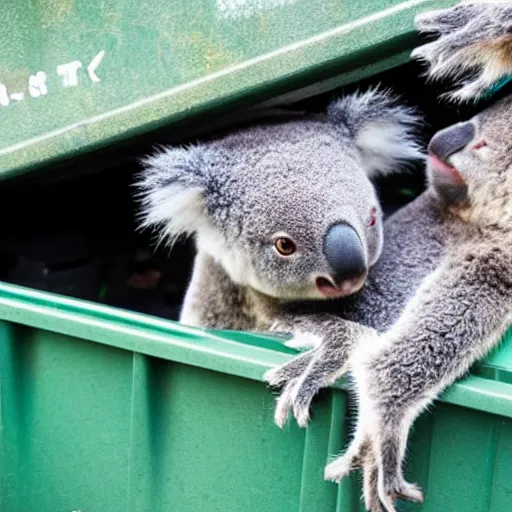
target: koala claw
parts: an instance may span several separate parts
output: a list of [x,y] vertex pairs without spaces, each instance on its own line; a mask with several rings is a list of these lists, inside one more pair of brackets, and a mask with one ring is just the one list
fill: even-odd
[[285,425],[288,419],[290,409],[293,409],[295,418],[301,427],[307,426],[309,419],[309,407],[315,392],[309,396],[305,396],[301,384],[304,379],[302,378],[303,374],[307,376],[306,371],[313,357],[315,350],[301,354],[284,364],[278,367],[270,369],[264,374],[263,378],[270,386],[283,388],[281,393],[277,400],[274,416],[274,420],[277,426],[281,428]]
[[287,382],[287,375],[283,372],[282,367],[276,367],[270,369],[265,372],[263,376],[263,380],[268,383],[272,387],[280,387]]
[[386,512],[396,512],[396,509],[393,502],[397,499],[405,499],[419,503],[423,503],[423,493],[420,487],[413,483],[410,483],[403,480],[398,480],[391,484],[386,484],[382,486],[379,485],[379,489],[378,493],[380,501]]
[[369,449],[363,459],[362,465],[363,481],[363,498],[366,510],[373,512],[384,512],[378,494],[377,483],[378,485],[378,467],[373,452]]
[[421,488],[418,484],[404,481],[399,485],[401,486],[395,488],[394,496],[397,498],[403,498],[415,502],[419,503],[423,503],[424,499],[423,492]]
[[296,381],[290,381],[285,387],[283,391],[277,400],[274,415],[274,421],[279,428],[283,428],[287,422],[289,414],[289,411],[292,406],[292,402],[291,391],[295,382]]
[[295,418],[297,422],[300,427],[304,428],[308,425],[310,418],[310,408],[311,404],[314,394],[302,394],[300,386],[296,386],[294,391],[293,408],[293,413]]
[[299,426],[304,428],[308,425],[310,418],[310,404],[314,395],[306,396],[300,394],[301,389],[299,379],[294,379],[287,383],[277,401],[274,416],[274,420],[277,426],[281,428],[285,425],[288,419],[290,409],[293,409],[294,416]]

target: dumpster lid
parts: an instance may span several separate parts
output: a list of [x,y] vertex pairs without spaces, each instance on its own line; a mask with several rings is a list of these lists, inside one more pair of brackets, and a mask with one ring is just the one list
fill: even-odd
[[101,2],[72,2],[64,11],[58,2],[42,2],[36,16],[28,16],[23,2],[10,2],[2,6],[4,23],[0,35],[0,119],[4,129],[0,143],[0,178],[6,178],[127,139],[169,123],[193,118],[198,115],[243,107],[294,92],[293,100],[315,95],[357,81],[408,61],[411,50],[417,43],[413,20],[417,12],[453,5],[456,0],[381,0],[373,2],[309,0],[192,0],[188,2],[116,2],[106,10]]

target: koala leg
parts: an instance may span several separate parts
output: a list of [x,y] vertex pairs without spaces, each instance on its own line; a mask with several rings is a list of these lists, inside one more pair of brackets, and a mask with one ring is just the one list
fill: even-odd
[[[387,422],[387,414],[379,415],[372,434],[372,445],[376,454],[377,476],[377,492],[379,500],[387,512],[395,512],[394,499],[402,498],[417,502],[423,502],[423,494],[421,489],[417,484],[406,482],[402,472],[402,465],[406,450],[407,440],[411,425],[419,412],[409,411],[398,420]],[[424,404],[416,404],[415,409],[420,410]]]
[[466,78],[461,87],[447,95],[453,99],[468,99],[479,96],[495,83],[512,71],[512,5],[508,2],[499,2],[478,1],[459,4],[448,9],[436,10],[418,15],[415,21],[417,27],[421,32],[439,35],[437,40],[419,47],[413,51],[412,56],[425,62],[428,67],[428,77],[433,78],[449,77],[453,79]]
[[[309,333],[320,338],[321,342],[317,347],[298,356],[280,367],[267,371],[263,378],[271,385],[284,387],[277,401],[275,415],[275,423],[281,427],[286,423],[290,409],[293,409],[294,416],[301,427],[305,427],[309,421],[309,411],[312,400],[321,388],[331,385],[345,373],[348,368],[347,363],[353,348],[359,339],[364,338],[371,343],[372,336],[376,338],[376,334],[374,330],[332,315],[321,314],[294,317],[292,321],[302,332]],[[291,319],[287,318],[281,325],[288,326]]]
[[476,359],[484,355],[497,344],[512,319],[512,258],[506,245],[502,248],[492,246],[490,242],[480,245],[461,246],[458,255],[449,255],[440,268],[427,278],[392,329],[381,336],[380,343],[358,345],[351,362],[359,408],[355,437],[346,453],[326,467],[325,475],[327,479],[338,481],[350,472],[354,461],[360,454],[365,441],[370,443],[377,463],[378,476],[377,485],[378,497],[386,512],[395,512],[394,500],[400,497],[422,502],[422,492],[417,486],[406,481],[403,476],[402,467],[410,427],[422,410],[429,405],[440,392],[466,372]]
[[274,418],[276,424],[282,429],[287,420],[290,409],[293,409],[293,413],[300,427],[306,427],[310,418],[309,414],[311,402],[321,388],[331,385],[347,371],[345,351],[328,350],[324,345],[300,355],[280,367],[265,372],[264,379],[271,385],[285,385],[277,401]]
[[359,401],[357,425],[354,437],[345,453],[327,465],[324,473],[325,479],[338,483],[351,472],[361,466],[363,470],[363,495],[366,508],[372,512],[396,512],[393,501],[398,498],[404,498],[418,502],[424,501],[422,491],[417,485],[406,481],[402,473],[402,462],[404,457],[409,429],[416,415],[408,411],[405,415],[393,409],[393,414],[387,413],[387,403],[380,404],[374,397],[379,391],[370,394],[369,390],[374,388],[375,383],[368,374],[359,374],[356,385]]
[[[330,464],[326,467],[325,476],[326,480],[332,480],[337,482],[354,470],[361,468],[363,476],[363,498],[366,510],[370,512],[385,512],[380,501],[378,493],[378,468],[377,463],[370,440],[365,434],[362,429],[356,434],[345,455],[337,458]],[[361,435],[361,440],[356,439]]]
[[324,473],[324,479],[338,483],[347,476],[354,470],[358,469],[363,465],[366,458],[373,449],[371,435],[371,429],[372,419],[367,401],[360,401],[355,432],[353,438],[345,452],[342,456],[337,457],[326,466]]

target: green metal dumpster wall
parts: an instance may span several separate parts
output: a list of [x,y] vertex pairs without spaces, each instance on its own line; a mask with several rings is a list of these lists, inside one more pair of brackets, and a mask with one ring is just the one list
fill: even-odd
[[[315,403],[310,427],[300,430],[293,421],[281,431],[272,422],[274,398],[260,379],[266,369],[291,357],[290,351],[274,340],[238,333],[208,333],[149,317],[4,284],[0,286],[0,419],[0,510],[7,512],[126,512],[207,512],[361,512],[358,482],[350,479],[339,486],[322,480],[323,468],[329,455],[336,454],[347,442],[347,396],[341,387],[323,391]],[[420,418],[411,441],[409,478],[416,479],[426,488],[426,505],[407,505],[404,509],[437,512],[503,512],[510,509],[512,458],[510,454],[512,427],[511,345],[509,340],[489,361],[475,369],[475,374],[452,386],[432,412]]]
[[453,4],[456,0],[383,0],[361,1],[325,0],[121,0],[3,0],[0,11],[0,122],[3,129],[0,141],[0,178],[5,178],[140,134],[167,123],[193,119],[197,115],[253,104],[290,93],[292,98],[310,96],[363,78],[405,62],[416,42],[412,19],[417,12]]

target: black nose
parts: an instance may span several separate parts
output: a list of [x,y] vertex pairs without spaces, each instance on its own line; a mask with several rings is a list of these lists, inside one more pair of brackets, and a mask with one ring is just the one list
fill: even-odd
[[475,130],[474,125],[470,122],[465,122],[463,123],[459,123],[442,130],[435,134],[428,146],[428,151],[433,154],[445,163],[451,155],[464,148],[473,138],[475,134]]
[[324,253],[333,273],[332,276],[338,285],[348,279],[361,276],[366,270],[365,257],[363,247],[360,239],[354,228],[345,223],[340,223],[332,226],[328,231],[324,240]]

